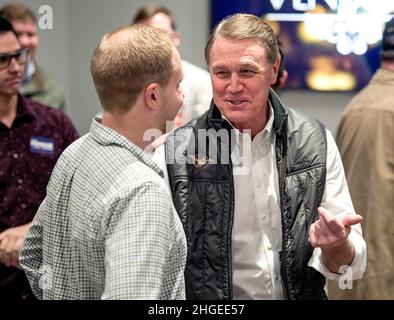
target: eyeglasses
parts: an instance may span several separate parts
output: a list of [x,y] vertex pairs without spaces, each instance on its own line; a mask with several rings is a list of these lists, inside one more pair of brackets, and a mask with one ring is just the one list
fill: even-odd
[[3,69],[8,68],[9,64],[10,65],[12,58],[16,58],[14,59],[21,65],[26,63],[28,59],[29,52],[28,48],[24,48],[20,50],[19,50],[12,54],[0,54],[0,69]]

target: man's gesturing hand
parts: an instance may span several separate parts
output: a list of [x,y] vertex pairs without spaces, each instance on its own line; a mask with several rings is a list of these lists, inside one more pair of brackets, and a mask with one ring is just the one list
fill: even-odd
[[335,216],[331,214],[323,208],[319,206],[318,211],[321,218],[311,225],[309,232],[309,240],[312,246],[321,248],[323,261],[327,268],[332,272],[337,272],[342,265],[350,265],[354,257],[354,248],[352,244],[348,239],[349,234],[351,230],[351,226],[360,223],[363,218],[359,215],[355,215]]
[[311,225],[309,233],[309,241],[313,247],[328,248],[333,248],[338,247],[342,245],[347,241],[352,225],[360,223],[362,221],[362,217],[359,215],[355,215],[335,216],[329,213],[328,211],[321,207],[319,207],[318,210],[320,217],[316,222]]

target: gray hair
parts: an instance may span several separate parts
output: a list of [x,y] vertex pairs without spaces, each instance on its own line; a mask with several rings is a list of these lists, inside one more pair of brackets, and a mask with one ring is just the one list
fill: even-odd
[[277,40],[276,36],[272,29],[264,19],[251,14],[234,14],[234,15],[227,17],[216,26],[209,38],[205,48],[205,56],[208,66],[210,62],[210,53],[213,45],[218,36],[230,39],[239,39],[237,40],[252,38],[260,39],[265,48],[270,63],[274,64],[276,60],[280,57]]

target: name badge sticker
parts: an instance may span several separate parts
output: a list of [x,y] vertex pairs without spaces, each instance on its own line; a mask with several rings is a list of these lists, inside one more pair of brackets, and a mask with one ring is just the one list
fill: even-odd
[[49,155],[53,155],[54,153],[54,143],[53,139],[45,137],[33,136],[32,136],[30,140],[30,152],[32,153]]

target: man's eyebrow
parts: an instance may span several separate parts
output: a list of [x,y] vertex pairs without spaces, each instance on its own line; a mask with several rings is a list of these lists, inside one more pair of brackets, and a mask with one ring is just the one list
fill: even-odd
[[226,65],[222,64],[215,64],[217,65],[213,65],[212,68],[213,69],[223,69],[227,68]]
[[240,63],[240,67],[242,68],[246,67],[250,67],[259,68],[260,66],[259,64],[252,61],[244,61]]

